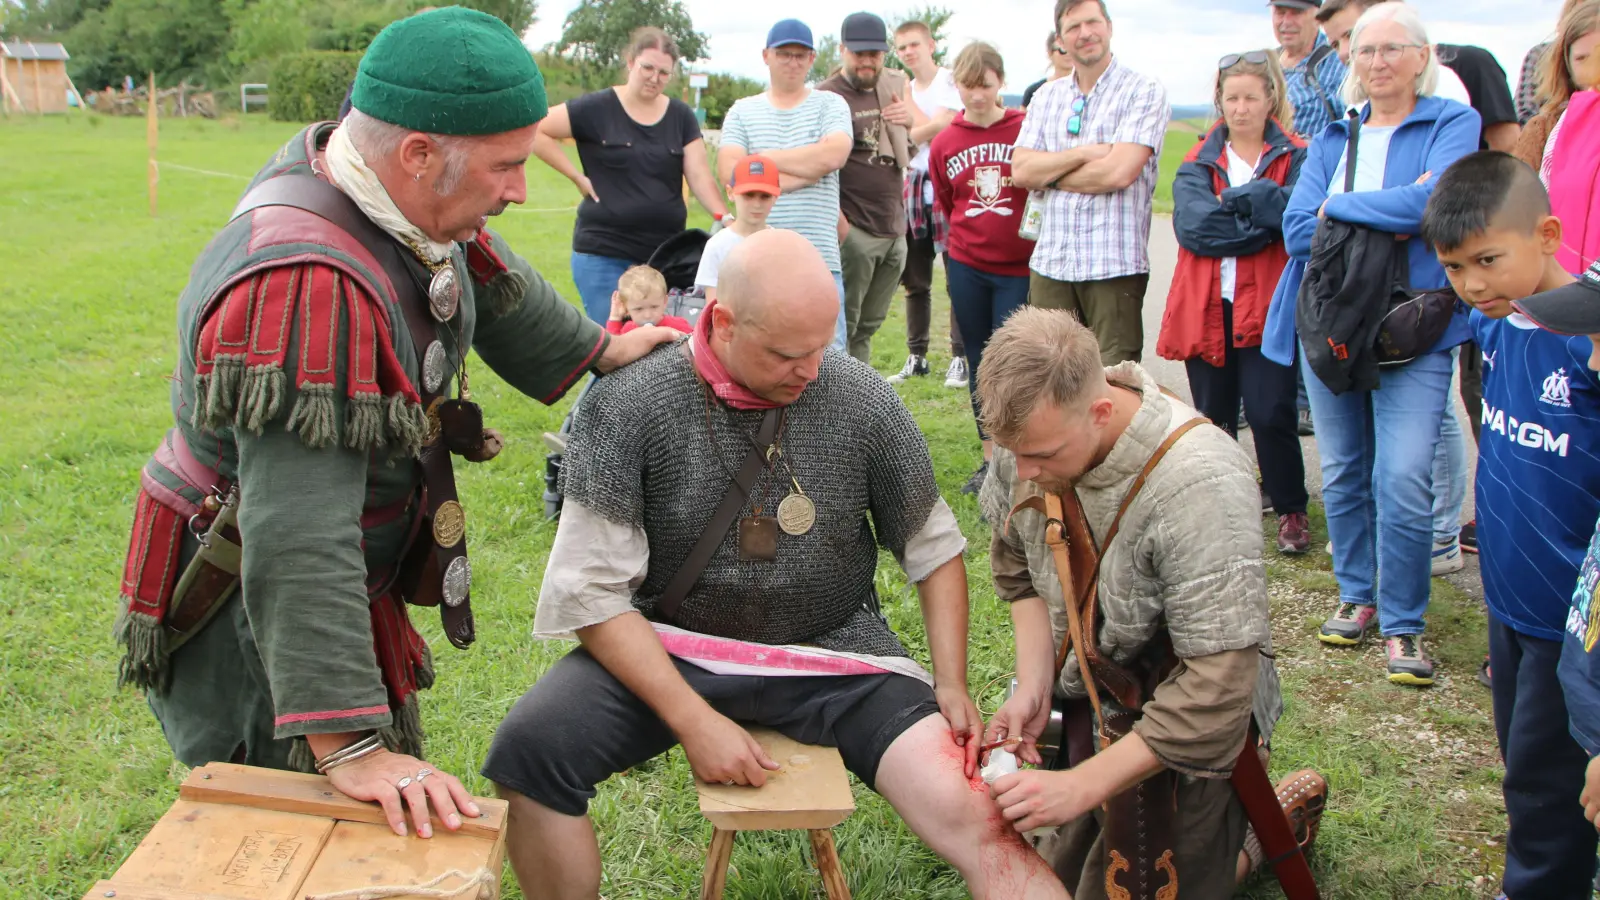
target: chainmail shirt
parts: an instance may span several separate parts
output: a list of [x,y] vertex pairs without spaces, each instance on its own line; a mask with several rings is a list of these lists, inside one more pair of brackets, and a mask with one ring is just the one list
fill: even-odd
[[[940,500],[926,443],[897,394],[869,367],[829,350],[815,380],[785,412],[779,463],[761,473],[739,516],[775,515],[778,502],[793,490],[789,471],[816,506],[817,522],[806,535],[778,534],[776,561],[741,560],[736,525],[730,528],[672,623],[690,631],[767,644],[812,644],[836,651],[905,656],[906,652],[877,611],[873,585],[879,545],[904,560],[907,542],[922,529]],[[561,472],[562,495],[606,520],[643,530],[649,543],[649,566],[642,584],[633,593],[633,607],[655,619],[660,595],[698,539],[750,447],[763,414],[710,401],[681,346],[674,344],[599,380],[578,406]]]

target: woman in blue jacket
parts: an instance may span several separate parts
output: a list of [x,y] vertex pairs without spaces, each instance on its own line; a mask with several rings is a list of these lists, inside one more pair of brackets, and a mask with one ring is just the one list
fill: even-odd
[[[1302,361],[1321,456],[1324,499],[1340,595],[1339,607],[1320,629],[1322,642],[1353,647],[1377,623],[1386,641],[1389,681],[1413,685],[1433,684],[1433,665],[1420,642],[1430,587],[1432,539],[1432,469],[1452,377],[1452,349],[1470,337],[1465,314],[1460,310],[1433,349],[1406,365],[1382,370],[1378,389],[1334,395]],[[1412,290],[1445,288],[1448,280],[1431,249],[1418,237],[1423,210],[1439,176],[1455,160],[1478,149],[1480,116],[1465,104],[1432,96],[1438,80],[1438,63],[1416,10],[1404,3],[1382,3],[1365,12],[1351,33],[1351,66],[1343,92],[1362,117],[1353,191],[1345,194],[1347,121],[1335,121],[1312,143],[1283,220],[1286,248],[1291,258],[1275,292],[1263,340],[1263,355],[1284,365],[1295,362],[1295,304],[1319,220],[1325,217],[1391,233],[1407,243]]]

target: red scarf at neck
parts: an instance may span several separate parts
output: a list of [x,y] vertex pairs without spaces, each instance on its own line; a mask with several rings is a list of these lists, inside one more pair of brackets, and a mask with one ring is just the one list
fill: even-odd
[[694,366],[699,376],[709,384],[716,397],[735,409],[744,410],[764,410],[777,408],[782,405],[763,398],[736,382],[711,347],[712,317],[717,304],[713,301],[702,310],[691,338],[691,347]]

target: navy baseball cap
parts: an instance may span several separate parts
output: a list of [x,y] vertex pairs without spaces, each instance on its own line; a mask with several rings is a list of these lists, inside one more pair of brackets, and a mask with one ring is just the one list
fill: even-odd
[[1566,286],[1513,302],[1513,306],[1543,329],[1565,335],[1587,335],[1600,334],[1600,260],[1596,260],[1577,281]]
[[766,44],[767,49],[788,45],[799,45],[811,50],[815,50],[812,32],[807,25],[796,19],[786,19],[778,22],[769,31]]
[[852,13],[844,19],[840,34],[841,41],[845,47],[853,52],[864,52],[879,51],[886,52],[890,49],[886,25],[880,17],[868,12]]

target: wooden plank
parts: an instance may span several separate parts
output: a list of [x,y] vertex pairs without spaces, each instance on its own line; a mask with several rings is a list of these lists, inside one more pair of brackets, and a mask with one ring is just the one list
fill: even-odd
[[[288,812],[387,826],[387,820],[379,803],[355,800],[334,789],[325,776],[266,769],[225,763],[212,763],[191,771],[180,790],[180,797],[190,800]],[[475,798],[482,815],[476,819],[463,816],[459,834],[493,838],[504,829],[508,803],[498,798]],[[434,817],[436,834],[448,833],[438,818]],[[408,812],[408,825],[413,822]]]
[[118,881],[100,881],[84,896],[83,900],[106,900],[110,898],[117,900],[235,900],[230,896],[211,894],[204,894],[165,888],[155,888]]
[[215,895],[235,900],[292,900],[336,824],[330,819],[285,812],[179,800],[156,824],[111,880],[153,889]]
[[845,769],[837,749],[801,744],[769,729],[751,728],[750,733],[782,768],[768,773],[765,785],[760,788],[697,783],[701,812],[717,828],[732,830],[827,829],[843,822],[855,809]]
[[[433,838],[399,837],[386,826],[339,821],[298,894],[303,898],[360,888],[424,886],[455,870],[467,877],[450,877],[431,885],[435,890],[452,891],[486,870],[497,886],[481,896],[499,897],[498,884],[502,872],[493,837],[452,834],[438,831]],[[416,894],[393,895],[396,900],[419,900]],[[463,897],[478,897],[480,893],[466,892]]]

